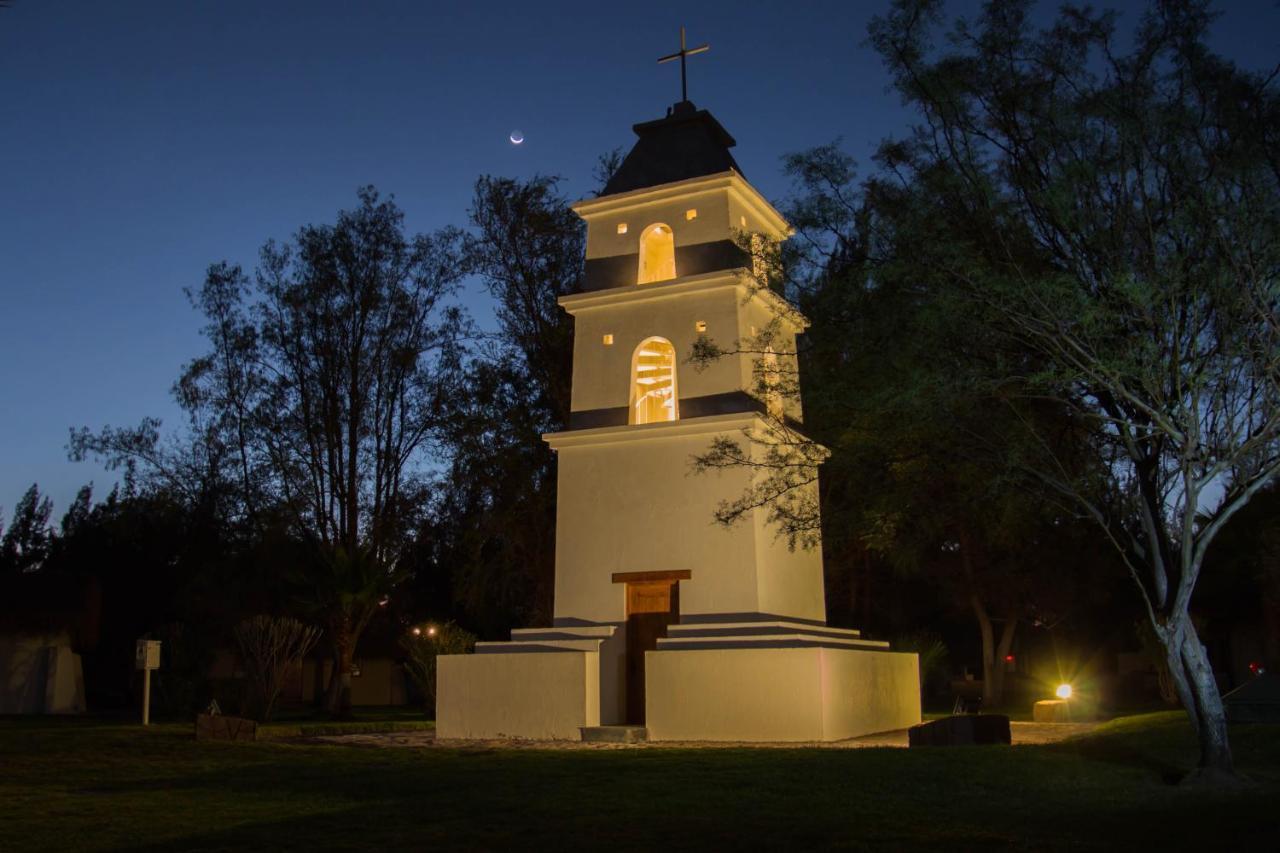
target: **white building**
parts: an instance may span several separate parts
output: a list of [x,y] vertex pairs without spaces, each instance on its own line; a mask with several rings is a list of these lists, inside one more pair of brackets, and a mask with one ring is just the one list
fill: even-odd
[[635,126],[637,142],[601,196],[573,205],[587,224],[585,288],[559,302],[576,320],[570,429],[544,437],[559,456],[554,622],[551,628],[514,630],[511,642],[479,644],[475,655],[442,657],[439,664],[438,737],[578,739],[583,728],[627,724],[643,728],[649,740],[820,741],[900,728],[920,722],[917,657],[826,624],[820,550],[790,550],[758,509],[748,521],[726,529],[712,517],[719,502],[742,495],[753,476],[747,469],[692,475],[689,462],[718,436],[743,437],[743,430],[764,429],[767,407],[799,424],[798,403],[757,399],[753,354],[727,356],[698,371],[684,363],[702,333],[724,343],[746,338],[776,320],[784,329],[778,352],[790,353],[806,321],[771,291],[755,286],[742,245],[752,237],[784,241],[791,231],[783,218],[743,177],[729,150],[735,141],[710,114],[683,100],[665,118]]

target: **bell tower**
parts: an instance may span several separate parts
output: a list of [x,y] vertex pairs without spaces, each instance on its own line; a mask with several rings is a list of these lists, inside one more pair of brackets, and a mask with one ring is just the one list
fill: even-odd
[[438,737],[613,738],[622,730],[628,739],[786,741],[833,740],[917,723],[920,707],[916,657],[826,623],[820,548],[789,550],[760,507],[730,528],[715,523],[715,510],[750,489],[752,472],[744,467],[694,475],[691,461],[718,440],[736,441],[745,455],[762,453],[746,434],[766,431],[769,417],[803,422],[798,402],[758,398],[755,353],[730,354],[702,367],[688,361],[701,335],[727,345],[767,328],[787,360],[808,321],[753,275],[756,246],[789,237],[789,224],[746,180],[730,152],[736,142],[711,114],[682,99],[662,118],[633,126],[637,141],[601,195],[572,205],[588,226],[582,291],[559,299],[576,324],[569,428],[543,437],[557,454],[558,483],[553,626],[513,630],[511,642],[477,644],[476,654],[439,658]]
[[[689,462],[718,436],[741,434],[766,410],[755,396],[754,354],[726,355],[703,368],[688,363],[700,335],[728,344],[776,322],[782,325],[782,351],[791,352],[805,321],[770,290],[760,288],[750,274],[752,239],[781,241],[791,232],[783,217],[746,181],[729,151],[736,142],[711,114],[684,100],[661,119],[636,125],[637,142],[601,195],[572,206],[587,224],[585,289],[559,301],[575,320],[571,429],[545,438],[559,454],[555,621],[627,623],[630,584],[669,583],[673,588],[673,624],[734,613],[736,619],[787,618],[821,623],[825,619],[820,556],[816,551],[790,551],[766,526],[764,509],[747,522],[726,529],[713,523],[716,506],[745,492],[749,475],[741,471],[691,475]],[[801,420],[799,408],[791,404],[790,419]]]

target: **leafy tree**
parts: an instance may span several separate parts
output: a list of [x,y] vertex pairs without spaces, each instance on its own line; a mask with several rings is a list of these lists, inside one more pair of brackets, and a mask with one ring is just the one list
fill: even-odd
[[336,662],[326,701],[331,712],[349,708],[351,672],[357,643],[368,622],[405,573],[398,563],[427,502],[433,431],[439,422],[463,320],[457,309],[443,307],[461,272],[455,233],[406,236],[399,207],[365,187],[356,209],[340,212],[335,225],[305,226],[288,244],[266,243],[252,282],[239,266],[223,263],[211,266],[204,286],[191,299],[205,317],[210,353],[189,363],[174,391],[190,418],[189,436],[177,450],[160,445],[158,421],[144,421],[139,429],[73,433],[73,453],[97,452],[116,462],[131,461],[190,495],[227,497],[221,516],[251,532],[281,527],[298,543],[291,571],[309,608],[321,619]]
[[92,483],[81,486],[63,517],[60,525],[61,531],[61,538],[68,538],[73,536],[90,521],[92,509]]
[[21,573],[37,571],[42,568],[50,552],[54,537],[49,521],[52,511],[52,501],[46,496],[42,498],[37,484],[33,484],[19,501],[15,508],[11,523],[0,540],[0,561],[8,570]]
[[1001,346],[1034,354],[1030,362],[1003,365],[1010,397],[1041,398],[1063,408],[1089,434],[1093,465],[1074,467],[1035,424],[1026,424],[1043,452],[1017,459],[1019,465],[1067,499],[1112,539],[1137,588],[1151,625],[1167,656],[1175,688],[1200,738],[1200,779],[1233,773],[1222,703],[1206,653],[1188,612],[1207,548],[1218,532],[1280,470],[1280,375],[1277,340],[1280,323],[1280,103],[1272,76],[1243,71],[1209,51],[1206,38],[1212,15],[1203,1],[1162,0],[1144,16],[1126,52],[1118,42],[1114,15],[1066,7],[1052,27],[1039,33],[1029,24],[1029,2],[990,1],[975,22],[957,22],[944,49],[933,44],[942,5],[931,0],[902,0],[871,26],[871,38],[921,122],[909,137],[882,149],[886,177],[875,190],[894,209],[892,227],[918,273],[949,284]]
[[451,396],[450,416],[441,431],[452,460],[434,513],[433,540],[436,563],[453,568],[455,595],[485,635],[501,635],[515,625],[547,620],[551,614],[554,567],[556,478],[554,456],[541,437],[568,425],[573,340],[571,319],[558,307],[557,298],[578,288],[582,274],[584,229],[552,178],[536,177],[526,182],[484,176],[477,181],[471,215],[473,230],[466,243],[467,268],[478,276],[495,302],[499,328],[480,342]]
[[[787,169],[799,189],[786,211],[798,234],[795,244],[776,248],[762,267],[812,321],[798,353],[788,353],[773,327],[728,347],[703,339],[694,358],[701,362],[733,350],[756,354],[756,395],[803,399],[804,427],[776,414],[767,416],[765,430],[748,438],[762,451],[756,458],[743,454],[739,437],[725,437],[697,460],[701,469],[746,465],[757,470],[753,489],[720,507],[718,520],[730,525],[762,505],[793,546],[814,546],[820,529],[828,567],[867,571],[872,560],[885,562],[900,578],[926,578],[943,599],[972,615],[980,640],[985,705],[998,706],[1003,702],[1005,663],[1021,624],[1059,620],[1080,605],[1080,592],[1093,574],[1079,525],[1052,492],[1017,469],[1022,419],[1065,424],[1061,410],[1040,404],[1009,411],[987,378],[1003,356],[936,280],[885,264],[899,249],[877,229],[880,214],[863,200],[851,160],[832,145],[787,158]],[[808,487],[823,464],[819,503]],[[806,376],[803,388],[796,382],[796,363]],[[1059,443],[1080,440],[1065,429]]]

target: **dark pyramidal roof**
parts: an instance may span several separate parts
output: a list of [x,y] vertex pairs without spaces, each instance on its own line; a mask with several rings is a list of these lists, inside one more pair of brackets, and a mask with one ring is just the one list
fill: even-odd
[[610,195],[732,170],[742,172],[728,150],[737,144],[734,139],[707,110],[698,110],[691,101],[681,101],[673,106],[664,118],[634,125],[633,130],[639,138],[615,174],[606,185],[602,194]]

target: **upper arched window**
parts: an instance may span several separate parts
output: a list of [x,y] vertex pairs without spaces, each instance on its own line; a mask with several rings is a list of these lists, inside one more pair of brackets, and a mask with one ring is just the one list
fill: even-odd
[[640,237],[639,268],[638,282],[642,284],[676,278],[674,248],[674,236],[671,227],[661,223],[655,223],[645,228]]
[[641,343],[633,354],[630,405],[630,424],[645,424],[678,420],[678,409],[675,348],[667,339],[652,336]]

